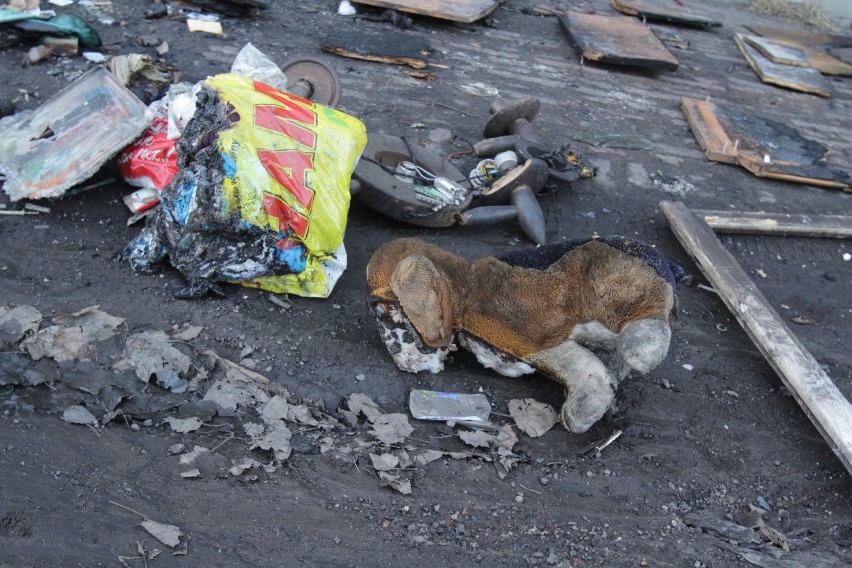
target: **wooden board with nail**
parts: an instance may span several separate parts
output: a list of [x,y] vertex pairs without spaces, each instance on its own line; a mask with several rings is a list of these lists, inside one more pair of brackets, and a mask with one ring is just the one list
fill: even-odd
[[403,12],[466,23],[474,22],[486,16],[494,10],[499,5],[499,0],[432,0],[428,1],[420,0],[352,0],[356,3],[396,10]]
[[559,17],[561,25],[584,59],[605,64],[612,64],[672,71],[676,70],[679,64],[677,60],[650,28],[634,18],[625,16],[604,16],[574,12],[570,12]]
[[697,264],[732,313],[776,372],[848,471],[852,475],[852,406],[806,348],[790,330],[730,252],[721,244],[710,227],[681,203],[662,201],[660,206],[677,238]]

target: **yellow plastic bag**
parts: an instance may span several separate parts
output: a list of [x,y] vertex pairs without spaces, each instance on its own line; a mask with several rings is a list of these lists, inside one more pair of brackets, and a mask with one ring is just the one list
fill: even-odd
[[179,176],[162,192],[162,211],[151,235],[147,227],[139,239],[129,244],[127,254],[135,268],[146,269],[165,258],[192,280],[227,281],[277,292],[327,298],[347,263],[343,243],[350,199],[349,182],[353,170],[366,143],[366,130],[360,121],[337,110],[319,105],[240,75],[222,74],[204,81],[205,90],[216,97],[212,106],[199,96],[200,105],[181,137],[178,147]]

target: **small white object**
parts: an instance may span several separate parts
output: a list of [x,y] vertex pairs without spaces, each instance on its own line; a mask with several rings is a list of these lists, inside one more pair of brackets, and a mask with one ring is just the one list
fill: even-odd
[[852,254],[848,253],[844,253],[842,258],[843,258],[844,261],[848,261],[852,260]]
[[418,177],[416,167],[412,162],[407,161],[403,161],[398,163],[395,169],[394,177],[406,183],[413,184],[416,177]]
[[493,159],[486,159],[479,162],[475,168],[470,173],[468,179],[473,189],[483,186],[486,182],[496,178],[497,176],[497,170]]
[[181,83],[171,86],[165,98],[168,111],[168,119],[167,138],[171,140],[176,140],[181,134],[186,125],[193,116],[196,110],[196,96],[202,86],[202,82],[199,82],[192,86],[185,83]]
[[690,371],[694,370],[694,366],[690,364],[685,364],[682,366],[685,370]]
[[90,62],[97,63],[102,63],[107,60],[107,56],[101,53],[97,52],[83,52],[82,54],[85,59]]
[[202,32],[217,35],[224,35],[224,31],[221,22],[193,19],[186,19],[189,32]]
[[356,14],[356,10],[349,0],[342,0],[339,5],[337,11],[338,15],[351,16]]
[[763,158],[763,160],[764,164],[771,164],[772,162],[769,154],[765,154]]
[[518,156],[514,151],[508,150],[510,151],[505,151],[498,154],[494,157],[494,162],[500,171],[505,173],[506,171],[510,170],[518,165]]

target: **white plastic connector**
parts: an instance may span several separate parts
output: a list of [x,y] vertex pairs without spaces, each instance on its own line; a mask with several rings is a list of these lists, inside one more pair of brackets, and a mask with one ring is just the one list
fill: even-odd
[[504,173],[518,166],[518,159],[517,155],[514,151],[508,150],[510,151],[505,151],[498,154],[494,157],[494,162],[500,172]]

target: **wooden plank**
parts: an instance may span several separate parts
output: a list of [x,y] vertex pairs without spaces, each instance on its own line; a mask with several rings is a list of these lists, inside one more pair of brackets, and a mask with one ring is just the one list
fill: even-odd
[[494,10],[499,4],[499,0],[353,0],[355,3],[381,7],[398,11],[465,23],[473,22],[486,16]]
[[754,116],[707,101],[681,97],[681,107],[694,134],[709,160],[727,163],[736,163],[758,176],[818,186],[852,192],[852,175],[829,165],[825,160],[829,148],[817,142],[806,138],[789,125],[763,117]]
[[852,216],[795,214],[756,212],[741,212],[718,210],[698,210],[693,209],[692,213],[703,220],[717,233],[748,234],[758,235],[791,236],[827,238],[852,238]]
[[821,96],[830,97],[832,93],[826,80],[817,70],[811,67],[800,67],[775,63],[766,57],[749,43],[745,34],[734,33],[734,41],[750,65],[764,83],[766,83]]
[[802,67],[810,67],[807,55],[803,49],[794,45],[787,45],[778,43],[763,37],[751,35],[743,35],[743,39],[750,45],[757,50],[765,57],[774,63]]
[[761,26],[747,25],[746,27],[758,35],[772,39],[777,41],[782,40],[795,42],[802,45],[811,46],[840,47],[852,47],[852,36],[848,36],[816,32],[796,31],[782,30]]
[[709,160],[737,165],[737,158],[738,150],[734,141],[730,139],[727,133],[715,114],[715,105],[708,101],[703,101],[686,97],[681,97],[681,108],[696,138]]
[[621,13],[642,18],[646,20],[702,28],[718,27],[722,25],[721,22],[694,13],[688,10],[674,7],[660,6],[643,2],[628,0],[611,0],[612,7]]
[[604,16],[572,12],[558,17],[564,30],[585,59],[601,63],[632,66],[674,71],[678,66],[678,61],[671,53],[653,31],[635,18],[623,16]]
[[852,406],[804,346],[792,332],[758,289],[737,261],[719,241],[708,225],[696,217],[681,203],[662,201],[660,206],[676,236],[741,325],[779,376],[847,470],[852,475]]
[[431,48],[423,39],[416,35],[390,30],[383,27],[371,26],[338,26],[319,42],[322,50],[346,57],[378,62],[403,65],[407,65],[416,69],[426,68],[427,58]]
[[831,55],[822,49],[817,47],[805,46],[800,46],[806,54],[810,65],[822,73],[827,75],[852,76],[852,65],[849,64]]
[[852,65],[833,56],[819,46],[836,47],[852,47],[852,37],[804,32],[789,32],[756,26],[747,26],[752,32],[771,40],[778,44],[794,47],[803,50],[807,56],[809,65],[823,74],[829,75],[852,76]]

